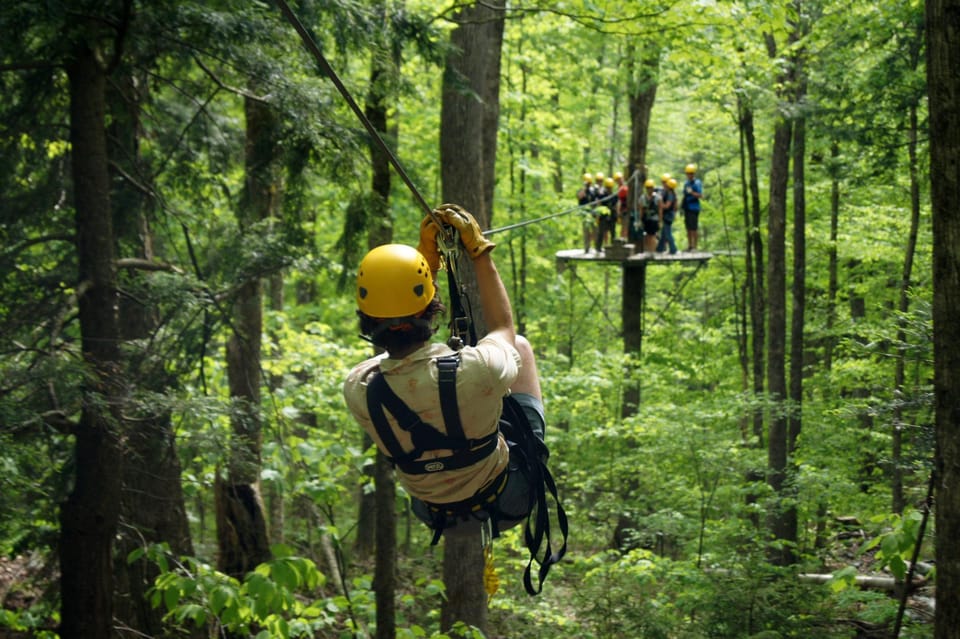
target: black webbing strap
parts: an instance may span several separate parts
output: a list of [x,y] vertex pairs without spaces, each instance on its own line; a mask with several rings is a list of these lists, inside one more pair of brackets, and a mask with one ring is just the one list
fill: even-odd
[[[456,370],[459,364],[459,358],[454,356],[437,360],[439,371],[441,406],[447,430],[446,434],[426,423],[395,394],[382,373],[376,374],[368,384],[366,400],[369,414],[379,437],[388,451],[390,461],[403,472],[409,474],[426,474],[440,471],[461,469],[482,461],[496,449],[499,435],[497,431],[478,439],[466,439],[460,419],[456,399]],[[396,420],[398,427],[411,434],[414,450],[404,451],[386,417],[385,411],[390,412]],[[418,459],[425,453],[433,450],[453,450],[453,455],[422,461]]]
[[459,355],[437,358],[439,394],[445,429],[448,436],[455,439],[466,440],[460,417],[457,401],[456,384],[456,373],[460,363]]
[[461,289],[456,272],[456,260],[452,256],[447,258],[448,286],[450,301],[451,332],[454,338],[460,339],[461,345],[476,345],[477,341],[476,329],[469,309],[464,305],[464,299],[469,304],[469,300]]
[[[567,550],[568,524],[567,517],[560,501],[555,482],[546,464],[548,453],[545,443],[534,434],[524,413],[514,398],[507,396],[503,403],[503,419],[512,426],[505,435],[515,444],[510,449],[521,458],[521,467],[527,479],[530,491],[530,513],[525,524],[524,533],[525,544],[531,554],[523,576],[525,590],[531,595],[539,594],[551,566],[561,561]],[[548,493],[553,499],[556,509],[556,517],[561,537],[561,547],[553,553],[548,502]],[[537,587],[533,586],[532,565],[535,560],[538,564]],[[547,544],[541,554],[544,539]]]
[[418,415],[399,399],[389,386],[384,375],[378,372],[369,382],[366,396],[368,411],[377,431],[379,437],[389,452],[389,456],[394,463],[404,459],[409,456],[403,449],[388,422],[384,412],[384,407],[392,414],[397,421],[399,427],[405,431],[410,432],[421,421]]

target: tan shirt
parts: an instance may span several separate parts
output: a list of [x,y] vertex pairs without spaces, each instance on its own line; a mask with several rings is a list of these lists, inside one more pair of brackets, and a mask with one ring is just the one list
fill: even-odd
[[[426,423],[445,433],[440,404],[437,367],[434,359],[454,354],[450,348],[442,344],[429,344],[400,360],[388,358],[385,354],[364,361],[352,370],[344,384],[343,392],[348,408],[383,453],[389,454],[377,434],[366,405],[367,384],[372,374],[380,370],[385,374],[390,388]],[[521,359],[514,346],[496,337],[488,336],[480,340],[476,347],[465,347],[460,351],[461,363],[456,375],[457,398],[463,430],[468,439],[479,438],[496,431],[502,407],[502,400],[517,377]],[[419,475],[409,475],[398,470],[398,478],[409,494],[422,500],[437,503],[452,503],[470,498],[494,479],[505,469],[509,459],[508,446],[501,435],[495,452],[484,459],[466,468]],[[408,452],[414,449],[409,434],[398,427],[388,411],[387,418],[401,446]],[[449,450],[425,452],[420,461],[451,455]]]

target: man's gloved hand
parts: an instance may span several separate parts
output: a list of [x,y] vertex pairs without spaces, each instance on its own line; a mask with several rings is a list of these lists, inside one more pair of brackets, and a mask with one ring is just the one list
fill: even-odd
[[461,241],[471,257],[475,259],[493,249],[495,244],[484,237],[482,232],[474,217],[459,205],[453,204],[443,204],[433,211],[442,220],[457,229]]
[[439,249],[438,248],[438,235],[441,230],[431,215],[426,215],[423,219],[420,226],[420,234],[417,249],[425,258],[432,272],[438,271],[441,265]]

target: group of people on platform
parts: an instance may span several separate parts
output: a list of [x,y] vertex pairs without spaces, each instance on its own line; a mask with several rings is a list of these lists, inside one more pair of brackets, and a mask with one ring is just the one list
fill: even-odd
[[643,192],[637,196],[633,208],[627,203],[631,191],[619,171],[606,178],[603,173],[583,173],[583,185],[577,192],[578,203],[582,208],[584,253],[594,250],[599,254],[604,246],[612,243],[617,234],[617,223],[620,223],[621,237],[628,242],[642,243],[644,252],[677,254],[678,250],[673,234],[673,226],[678,210],[683,217],[687,236],[687,252],[698,251],[699,219],[703,194],[702,181],[696,177],[697,169],[696,164],[688,164],[684,170],[686,178],[680,199],[677,193],[678,181],[668,173],[662,174],[659,188],[651,177],[644,181]]

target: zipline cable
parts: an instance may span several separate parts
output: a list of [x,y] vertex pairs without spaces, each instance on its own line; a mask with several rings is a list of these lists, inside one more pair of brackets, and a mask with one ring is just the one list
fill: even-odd
[[537,218],[532,219],[484,231],[484,235],[487,236],[497,233],[523,227],[566,215],[586,209],[595,207],[595,206],[613,198],[616,194],[611,194],[599,200],[576,206],[562,211]]
[[287,20],[299,34],[305,46],[313,55],[323,71],[333,83],[372,138],[384,153],[423,210],[430,215],[442,230],[444,227],[406,172],[397,158],[387,145],[360,108],[344,84],[328,62],[315,41],[289,6],[285,0],[275,0],[276,4]]

